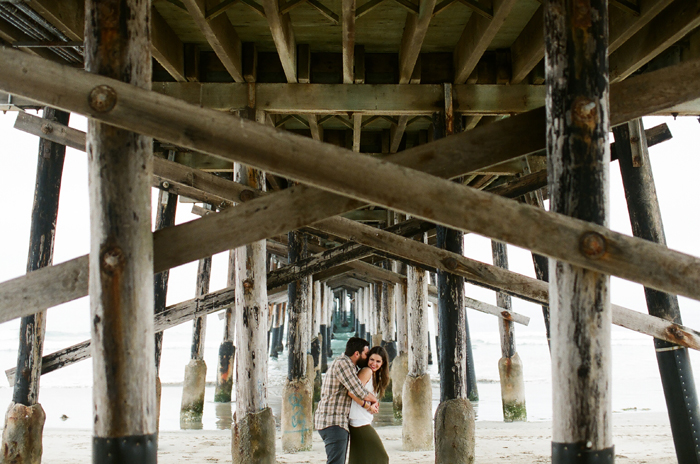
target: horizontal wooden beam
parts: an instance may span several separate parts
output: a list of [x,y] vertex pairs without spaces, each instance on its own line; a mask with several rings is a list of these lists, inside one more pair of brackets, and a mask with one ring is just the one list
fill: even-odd
[[[196,316],[200,317],[229,308],[234,308],[235,302],[235,288],[226,288],[219,291],[210,293],[197,298],[182,302],[169,306],[163,311],[154,316],[154,331],[158,333],[191,320]],[[50,354],[43,356],[41,374],[43,375],[73,364],[91,357],[91,346],[90,339]],[[12,368],[5,371],[10,386],[14,385],[16,368]]]
[[[450,210],[457,205],[480,204],[475,208],[483,220],[484,204],[508,210],[505,216],[520,215],[527,223],[536,222],[535,233],[543,227],[554,226],[557,236],[568,230],[566,253],[576,253],[580,232],[593,226],[569,222],[554,215],[546,215],[506,203],[485,193],[471,192],[452,183],[438,182],[432,178],[332,146],[196,107],[63,66],[58,66],[12,50],[0,50],[0,59],[11,65],[0,69],[0,89],[28,96],[53,106],[88,115],[111,124],[148,133],[165,141],[230,159],[234,157],[247,164],[273,172],[289,173],[292,178],[309,182],[307,174],[315,176],[312,181],[337,190],[337,174],[350,174],[349,185],[339,189],[357,188],[381,175],[383,180],[377,186],[386,185],[385,180],[403,177],[396,185],[405,191],[413,191],[409,197],[391,199],[417,215],[425,217],[424,203],[436,192],[461,199],[436,212],[430,201],[431,217],[435,212],[445,224],[456,228],[480,231],[473,225],[460,222],[480,216]],[[163,269],[211,254],[213,249],[225,250],[237,243],[245,243],[281,233],[359,207],[364,203],[299,186],[276,194],[232,209],[227,212],[158,232],[166,235],[177,229],[175,246],[161,252],[164,257],[155,259]],[[538,110],[529,114],[513,117],[458,135],[402,152],[385,159],[448,178],[540,150],[544,147],[544,111]],[[611,119],[613,124],[638,117],[650,109],[656,110],[700,96],[697,86],[700,63],[693,62],[640,76],[611,87]],[[624,253],[606,257],[644,274],[645,270],[656,269],[673,273],[689,259],[686,269],[693,269],[695,259],[660,248],[663,256],[673,263],[648,263],[652,253],[630,256]],[[109,84],[119,96],[119,103],[110,112],[98,112],[90,108],[86,95],[100,84]],[[694,294],[698,287],[687,273],[671,281],[682,287],[678,291],[658,282],[647,282],[649,275],[638,276],[641,282],[653,287],[658,285],[673,293]],[[227,228],[242,218],[257,223],[261,230],[251,227],[234,237]],[[610,244],[614,250],[622,249],[620,240],[636,240],[596,229]],[[481,230],[486,235],[497,232],[496,238],[511,241],[488,214],[489,230]],[[591,263],[577,255],[576,261],[605,272],[610,260],[604,259]],[[192,247],[192,237],[202,237],[202,232],[216,240]],[[425,190],[414,187],[425,182],[437,189],[424,198]],[[294,164],[280,163],[279,156],[294,155]],[[561,251],[543,249],[536,243],[535,250],[553,256]],[[517,219],[512,227],[529,230]],[[367,196],[363,188],[351,195]],[[513,243],[523,243],[523,237],[513,237]],[[386,192],[381,192],[381,203],[387,202]],[[285,216],[284,225],[273,213]],[[275,153],[268,152],[271,144],[275,146]],[[357,175],[365,178],[355,185]],[[266,148],[261,151],[258,146],[263,141]],[[22,73],[21,69],[33,69],[30,73]],[[561,245],[553,240],[548,246]],[[649,247],[648,241],[638,249]]]
[[529,325],[530,318],[526,316],[483,302],[464,296],[464,302],[466,307],[472,309],[488,314],[494,315],[502,319],[515,322],[527,326]]
[[[549,305],[549,290],[548,283],[475,260],[410,239],[340,218],[332,218],[324,222],[326,229],[355,242],[407,259],[431,270],[440,270],[462,276],[468,282],[487,288],[501,291],[528,301],[545,305]],[[700,351],[700,332],[678,325],[657,317],[645,314],[617,305],[611,305],[613,316],[613,324],[622,326],[626,328]]]
[[[335,114],[358,113],[377,115],[428,115],[440,110],[442,94],[442,84],[419,84],[409,85],[387,84],[376,85],[364,84],[349,85],[337,84],[273,84],[257,83],[255,89],[256,108],[278,114]],[[544,105],[545,86],[519,85],[506,86],[500,85],[455,85],[453,89],[455,106],[459,112],[467,114],[511,114],[525,112]],[[233,83],[153,83],[152,90],[202,107],[227,111],[244,109],[248,101],[248,85]]]

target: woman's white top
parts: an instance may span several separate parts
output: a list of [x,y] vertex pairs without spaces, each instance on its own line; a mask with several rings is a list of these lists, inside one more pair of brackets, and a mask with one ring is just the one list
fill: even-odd
[[[359,427],[371,424],[373,420],[373,415],[356,402],[353,400],[351,405],[349,417],[349,425],[353,427]],[[374,394],[373,381],[371,376],[368,382],[363,387],[370,393]]]

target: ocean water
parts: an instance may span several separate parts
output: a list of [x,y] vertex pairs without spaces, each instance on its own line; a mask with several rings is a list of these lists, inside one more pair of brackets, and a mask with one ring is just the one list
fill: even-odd
[[[222,322],[213,314],[209,319],[205,358],[208,366],[204,413],[201,423],[181,424],[179,414],[184,368],[189,358],[189,323],[166,332],[161,368],[162,394],[160,430],[177,430],[183,428],[193,428],[209,430],[230,428],[234,404],[218,404],[213,402],[217,351],[223,329]],[[651,338],[628,331],[613,330],[613,409],[614,413],[631,414],[637,411],[665,411],[666,407]],[[46,428],[90,429],[92,421],[92,363],[87,360],[43,376],[41,382],[40,401],[47,414]],[[479,395],[479,401],[474,403],[477,420],[498,421],[503,420],[497,362],[500,356],[500,347],[495,318],[470,312],[470,325],[481,327],[486,323],[495,329],[489,331],[479,330],[471,333]],[[524,330],[516,335],[517,350],[524,364],[527,414],[529,421],[546,421],[552,418],[551,393],[551,369],[549,353],[544,332]],[[269,378],[268,401],[278,419],[281,406],[281,395],[287,371],[286,351],[277,359],[269,358],[268,367]],[[16,365],[17,325],[10,323],[0,326],[0,366],[5,369]],[[49,353],[89,338],[89,332],[48,331],[44,352]],[[383,403],[375,426],[396,425],[400,424],[393,416],[391,403]],[[430,367],[433,390],[433,410],[437,407],[439,399],[439,379],[436,361]],[[4,378],[0,387],[0,404],[9,405],[13,392]],[[331,343],[335,355],[343,351],[346,338],[341,335]],[[694,371],[700,372],[696,356],[692,356]],[[437,360],[433,346],[433,360]]]

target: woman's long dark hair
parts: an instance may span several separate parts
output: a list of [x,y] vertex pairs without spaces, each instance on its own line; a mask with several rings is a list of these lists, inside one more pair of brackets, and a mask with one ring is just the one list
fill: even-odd
[[380,346],[375,346],[369,350],[367,359],[369,359],[372,354],[376,354],[382,357],[382,365],[378,371],[372,373],[373,386],[375,391],[376,396],[378,399],[382,398],[390,382],[390,373],[388,355],[386,349]]

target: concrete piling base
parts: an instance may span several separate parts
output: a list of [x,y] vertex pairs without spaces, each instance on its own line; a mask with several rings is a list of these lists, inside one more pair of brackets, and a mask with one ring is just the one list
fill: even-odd
[[220,346],[219,353],[217,379],[214,400],[215,402],[226,403],[231,402],[231,396],[233,381],[233,369],[235,353],[235,347],[232,341],[224,341]]
[[408,370],[408,357],[407,353],[402,353],[394,359],[394,360],[391,364],[390,375],[392,383],[393,409],[395,418],[400,419],[402,418],[402,394],[404,385]]
[[7,463],[30,464],[40,464],[42,456],[42,436],[46,415],[40,404],[29,406],[20,404],[10,403],[5,418],[5,425],[2,435],[2,458],[0,462]]
[[262,464],[276,464],[275,443],[275,422],[273,413],[270,408],[267,408],[257,413],[245,415],[241,420],[234,419],[234,424],[232,430],[232,464],[247,464],[251,463]]
[[402,427],[402,434],[403,450],[410,451],[429,450],[433,448],[432,399],[432,389],[429,373],[418,377],[407,375],[405,381],[402,392],[403,400],[402,412],[403,416]]
[[504,419],[505,422],[522,421],[527,421],[523,368],[522,361],[516,352],[511,358],[501,358],[498,363],[500,379]]
[[281,415],[282,447],[285,452],[311,451],[313,428],[313,379],[308,376],[299,380],[287,381],[283,389]]
[[471,403],[467,400],[460,398],[444,401],[438,406],[435,416],[435,464],[473,464],[475,459],[475,415]]
[[181,422],[200,421],[203,411],[206,375],[206,364],[204,360],[190,360],[185,370],[180,418]]

